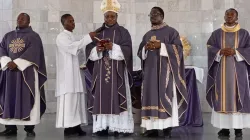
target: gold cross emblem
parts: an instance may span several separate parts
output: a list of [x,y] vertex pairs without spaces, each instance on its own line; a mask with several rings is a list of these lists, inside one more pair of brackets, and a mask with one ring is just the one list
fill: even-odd
[[151,36],[151,37],[150,41],[155,42],[160,42],[160,40],[158,40],[157,41],[156,36]]

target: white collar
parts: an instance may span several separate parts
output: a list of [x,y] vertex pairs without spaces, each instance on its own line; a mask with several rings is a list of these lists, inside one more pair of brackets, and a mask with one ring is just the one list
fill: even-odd
[[238,24],[231,26],[229,26],[225,25],[226,28],[236,28],[234,27]]
[[67,30],[62,31],[64,32],[71,35],[74,33]]

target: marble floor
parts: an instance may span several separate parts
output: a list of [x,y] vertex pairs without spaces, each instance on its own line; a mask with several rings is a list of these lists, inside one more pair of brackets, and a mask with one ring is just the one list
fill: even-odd
[[[150,140],[163,140],[165,139],[161,137],[157,138],[144,138],[139,135],[142,131],[138,124],[135,127],[135,132],[132,136],[124,138],[120,138],[108,137],[104,138],[94,137],[93,138],[91,133],[92,129],[91,126],[83,127],[84,130],[87,131],[88,135],[84,137],[78,137],[64,138],[63,133],[63,129],[56,129],[55,126],[55,114],[48,114],[44,116],[44,117],[41,124],[37,125],[35,130],[36,134],[36,138],[27,138],[23,129],[23,127],[18,126],[18,133],[17,137],[0,137],[0,140],[111,140],[115,139],[126,140],[143,140],[141,139]],[[202,127],[183,127],[175,128],[173,131],[171,140],[218,140],[217,133],[219,129],[213,128],[211,124],[210,123],[210,118],[211,114],[209,113],[205,113],[203,114],[204,122],[204,126]],[[250,139],[250,129],[246,129],[243,131],[243,140],[248,140]],[[231,130],[231,138],[227,140],[242,140],[242,139],[235,139],[233,130],[232,132]],[[1,131],[4,130],[4,126],[1,125],[0,128]]]

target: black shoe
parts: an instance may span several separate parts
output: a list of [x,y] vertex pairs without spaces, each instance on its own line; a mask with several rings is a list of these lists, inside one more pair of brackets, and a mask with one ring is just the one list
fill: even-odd
[[123,137],[127,137],[132,135],[134,133],[121,133]]
[[75,127],[74,128],[76,133],[78,133],[78,136],[86,136],[86,132],[81,129],[80,125],[79,125]]
[[230,137],[230,133],[229,129],[221,129],[218,133],[219,137]]
[[34,131],[29,131],[31,132],[27,132],[26,136],[29,137],[35,137],[36,135]]
[[238,137],[242,137],[243,133],[242,134],[242,129],[235,129],[235,136]]
[[109,135],[108,130],[108,129],[100,131],[99,131],[93,134],[93,136],[105,137]]
[[114,137],[119,137],[120,133],[118,132],[114,132]]
[[148,130],[142,134],[142,136],[147,137],[158,137],[158,130]]
[[165,139],[170,139],[171,138],[171,134],[172,128],[171,127],[169,128],[163,130],[163,131]]
[[79,135],[75,132],[74,128],[65,128],[64,131],[64,136],[69,137],[70,136],[74,136]]
[[13,130],[8,129],[4,130],[6,131],[0,132],[0,136],[16,136],[17,134],[17,130]]

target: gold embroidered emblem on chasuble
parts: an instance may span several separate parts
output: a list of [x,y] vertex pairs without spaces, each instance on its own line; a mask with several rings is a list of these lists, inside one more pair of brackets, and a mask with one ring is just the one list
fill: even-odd
[[10,44],[9,45],[10,51],[13,53],[18,53],[24,50],[25,46],[25,43],[23,39],[18,38],[13,40],[12,40]]

